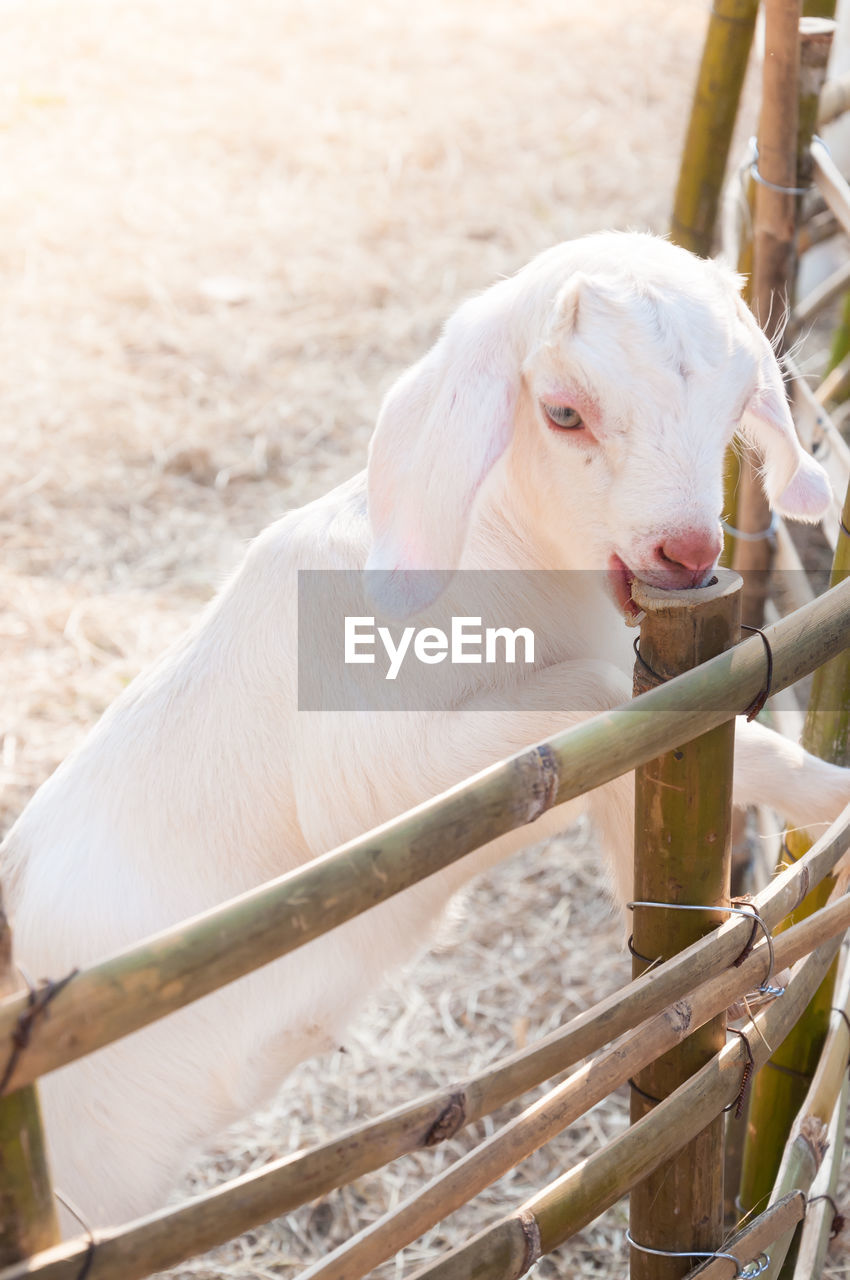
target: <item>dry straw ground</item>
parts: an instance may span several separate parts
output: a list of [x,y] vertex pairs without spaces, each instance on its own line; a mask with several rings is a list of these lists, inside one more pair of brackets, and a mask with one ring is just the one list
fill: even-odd
[[[549,0],[359,0],[0,0],[0,269],[3,293],[0,314],[0,598],[3,827],[135,672],[179,633],[238,558],[246,539],[285,509],[313,497],[359,468],[381,393],[402,368],[425,349],[456,302],[557,240],[606,226],[664,228],[706,10],[700,2]],[[186,1185],[206,1186],[479,1065],[551,1026],[625,978],[620,926],[605,904],[598,855],[584,830],[544,852],[533,851],[476,886],[435,952],[375,1001],[343,1052],[313,1064],[287,1083],[274,1109],[223,1140]],[[465,1146],[467,1139],[400,1164],[178,1270],[184,1276],[283,1277],[377,1215]],[[621,1094],[404,1256],[406,1264],[432,1255],[603,1142],[626,1122]],[[621,1275],[625,1273],[622,1205],[541,1268],[541,1275]]]

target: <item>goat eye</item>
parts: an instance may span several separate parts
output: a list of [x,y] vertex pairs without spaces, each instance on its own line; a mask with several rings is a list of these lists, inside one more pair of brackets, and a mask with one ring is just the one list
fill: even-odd
[[543,403],[542,407],[547,417],[553,425],[562,430],[576,430],[582,428],[584,424],[582,418],[574,408],[567,406],[556,406]]

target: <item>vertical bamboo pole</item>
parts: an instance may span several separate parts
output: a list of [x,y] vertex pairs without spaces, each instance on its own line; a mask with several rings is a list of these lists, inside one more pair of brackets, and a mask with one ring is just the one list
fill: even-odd
[[[59,1242],[59,1232],[44,1146],[36,1087],[31,1084],[0,1100],[0,1267],[8,1266]],[[12,963],[11,931],[0,899],[0,999],[12,994],[22,985]]]
[[[754,246],[753,310],[771,341],[781,342],[786,303],[794,273],[795,200],[798,123],[798,88],[800,0],[766,0],[765,55],[762,85],[762,105],[758,136],[758,171],[764,181],[756,183]],[[765,537],[736,541],[733,565],[746,578],[742,620],[751,626],[762,626],[773,551],[772,539]],[[762,534],[770,527],[770,509],[756,470],[750,462],[741,469],[735,526],[748,535]]]
[[803,13],[805,17],[811,17],[827,19],[835,19],[836,0],[804,0],[803,7]]
[[[825,78],[835,24],[826,20],[804,17],[799,23],[800,51],[799,99],[796,151],[796,186],[808,186],[812,177],[811,140],[816,127],[820,96]],[[731,447],[728,452],[724,491],[724,509],[728,514],[728,522],[735,528],[746,528],[738,507],[750,504],[751,524],[761,520],[760,531],[770,527],[769,510],[759,483],[754,480],[752,465],[748,458],[741,459]],[[775,546],[772,538],[748,546],[727,531],[721,563],[743,568],[747,556],[760,571],[749,576],[745,584],[744,619],[752,625],[759,625],[767,589],[768,570],[773,561]],[[736,872],[748,865],[750,855],[746,840],[746,814],[739,810],[734,817],[733,846],[733,887],[737,893],[742,889],[735,885]],[[750,237],[743,242],[738,268],[745,276],[753,270],[753,245]],[[753,302],[750,278],[744,296],[750,306]],[[755,180],[750,178],[750,208],[754,202]],[[758,495],[758,518],[752,505]],[[739,1137],[739,1130],[730,1125],[730,1132]],[[797,218],[801,204],[799,195],[796,199]],[[742,475],[746,476],[746,485],[741,485]]]
[[759,0],[715,0],[710,16],[682,157],[671,223],[671,237],[678,244],[704,257],[711,255],[718,208],[729,149],[751,47]]
[[[834,966],[799,1022],[754,1081],[741,1183],[740,1204],[746,1210],[757,1207],[770,1194],[791,1124],[803,1102],[818,1061],[828,1026],[834,980]],[[809,751],[836,764],[850,765],[850,658],[846,653],[819,668],[815,673],[802,740]],[[850,574],[850,491],[848,487],[829,585],[834,586]],[[824,905],[835,885],[834,877],[827,877],[780,927],[789,927]],[[791,831],[786,834],[787,855],[782,865],[788,865],[808,849],[809,842],[803,833]]]
[[[633,947],[638,956],[665,958],[684,948],[728,918],[710,907],[729,904],[732,775],[734,724],[733,720],[636,770],[635,899],[707,906],[706,911],[680,911],[635,907]],[[681,1153],[638,1186],[631,1195],[631,1234],[638,1243],[660,1250],[712,1250],[720,1244],[723,1231],[723,1116],[713,1121]],[[645,612],[640,641],[641,658],[635,672],[636,694],[655,681],[646,671],[667,679],[733,646],[740,637],[741,579],[729,570],[718,570],[716,584],[699,590],[669,592],[634,583],[634,599]],[[716,1054],[725,1044],[725,1015],[720,1015],[637,1075],[630,1111],[633,1124],[655,1105],[650,1099],[663,1099]],[[689,1258],[661,1258],[631,1249],[632,1280],[676,1280],[689,1270]],[[647,965],[637,957],[633,966],[636,977]]]

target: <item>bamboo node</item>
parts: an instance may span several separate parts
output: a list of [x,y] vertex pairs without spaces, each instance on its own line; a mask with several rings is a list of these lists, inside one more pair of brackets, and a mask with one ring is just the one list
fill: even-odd
[[526,1210],[521,1213],[519,1219],[522,1232],[525,1242],[525,1253],[520,1274],[525,1274],[542,1257],[542,1245],[539,1225],[534,1214]]
[[76,967],[59,981],[45,980],[38,989],[26,978],[28,989],[28,1004],[19,1016],[14,1030],[11,1035],[12,1047],[6,1065],[0,1078],[0,1097],[4,1093],[12,1077],[21,1055],[28,1045],[34,1024],[40,1016],[47,1014],[49,1004],[79,971]]
[[799,1129],[799,1138],[806,1143],[811,1150],[815,1163],[816,1168],[820,1167],[827,1149],[828,1143],[827,1139],[828,1127],[821,1119],[813,1115],[809,1115],[802,1118]]
[[426,1147],[434,1146],[453,1137],[466,1123],[466,1100],[464,1092],[457,1092],[451,1096],[448,1102],[428,1131],[423,1144]]
[[560,780],[560,776],[557,757],[549,745],[544,743],[535,747],[531,758],[538,768],[538,773],[531,786],[530,793],[532,802],[528,821],[533,822],[556,803]]

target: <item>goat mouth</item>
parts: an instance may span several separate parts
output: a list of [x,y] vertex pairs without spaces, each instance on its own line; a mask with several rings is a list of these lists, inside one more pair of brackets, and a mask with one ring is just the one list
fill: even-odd
[[608,577],[614,599],[621,611],[629,621],[633,622],[640,616],[641,610],[632,598],[632,586],[637,576],[618,555],[613,554],[609,557],[608,566]]

